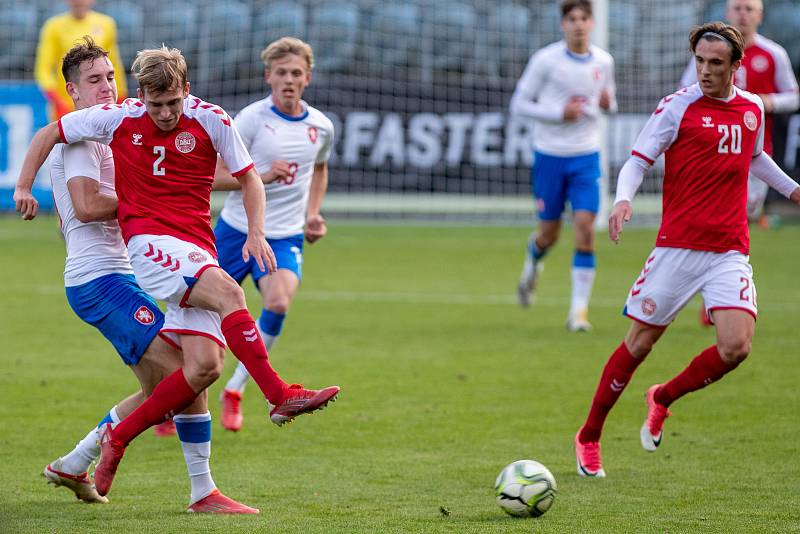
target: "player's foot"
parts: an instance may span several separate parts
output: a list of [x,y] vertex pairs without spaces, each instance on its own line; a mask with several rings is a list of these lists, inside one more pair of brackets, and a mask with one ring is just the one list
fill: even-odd
[[592,330],[592,326],[588,321],[588,315],[586,310],[581,310],[579,311],[570,313],[566,323],[567,330],[571,332],[588,332]]
[[645,397],[648,410],[647,417],[640,431],[641,444],[644,449],[650,452],[655,452],[662,441],[663,433],[663,427],[665,419],[671,415],[670,411],[664,406],[656,402],[654,396],[656,391],[661,385],[657,384],[650,387],[647,392]]
[[537,282],[539,276],[543,269],[543,263],[536,261],[535,263],[529,252],[527,254],[523,266],[517,288],[517,293],[518,301],[521,307],[525,308],[529,307],[535,297]]
[[190,505],[187,509],[187,513],[206,513],[229,514],[260,514],[260,509],[250,507],[240,503],[224,495],[218,489],[214,489],[209,495]]
[[95,485],[98,495],[105,496],[109,491],[119,464],[125,452],[125,445],[121,442],[114,439],[112,435],[111,424],[107,423],[103,427],[101,431],[100,446],[101,450],[100,455],[100,460],[94,471]]
[[707,311],[704,305],[701,305],[699,311],[698,320],[701,327],[711,327],[713,324],[710,319]]
[[224,389],[220,397],[220,401],[222,405],[221,425],[226,429],[235,432],[241,429],[243,422],[243,414],[241,408],[242,393],[238,391],[232,390]]
[[161,437],[167,437],[175,435],[177,432],[175,424],[172,418],[171,418],[153,427],[155,435]]
[[605,472],[602,466],[602,462],[599,441],[593,442],[581,443],[579,440],[580,430],[575,437],[575,451],[576,455],[577,471],[580,476],[587,477],[601,478],[606,476]]
[[107,503],[109,499],[98,494],[92,481],[86,471],[76,475],[71,474],[61,471],[63,460],[59,458],[45,467],[42,474],[46,478],[48,483],[57,486],[63,486],[73,491],[75,495],[78,499],[88,503]]
[[270,411],[270,418],[272,422],[279,426],[291,421],[297,416],[303,414],[312,412],[318,409],[324,408],[328,402],[333,401],[341,389],[337,386],[332,386],[319,390],[309,390],[304,388],[299,384],[292,384],[286,391],[284,399]]

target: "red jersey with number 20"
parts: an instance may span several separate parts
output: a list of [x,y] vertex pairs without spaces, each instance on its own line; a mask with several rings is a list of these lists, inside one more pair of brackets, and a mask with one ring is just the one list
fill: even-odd
[[145,104],[136,99],[128,99],[122,104],[98,105],[66,115],[58,122],[62,140],[67,143],[83,140],[92,140],[107,144],[112,148],[115,164],[115,178],[118,201],[118,220],[126,244],[134,234],[168,235],[198,245],[216,256],[213,231],[211,226],[210,195],[218,153],[237,177],[253,167],[253,162],[230,118],[221,108],[190,95],[184,100],[183,113],[175,128],[168,132],[160,130],[146,112]]
[[663,153],[665,157],[665,173],[663,186],[662,221],[655,246],[719,252],[736,251],[749,255],[749,232],[746,213],[747,185],[751,159],[763,150],[764,128],[763,106],[759,97],[735,87],[729,99],[717,99],[705,96],[697,83],[662,99],[635,142],[632,154],[651,164]]

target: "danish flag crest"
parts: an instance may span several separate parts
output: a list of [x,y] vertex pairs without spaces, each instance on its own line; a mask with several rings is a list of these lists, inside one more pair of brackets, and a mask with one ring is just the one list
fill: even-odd
[[743,120],[744,123],[747,128],[752,131],[755,131],[757,127],[757,119],[755,115],[752,111],[748,110],[744,115]]
[[153,323],[155,318],[154,314],[150,309],[143,305],[138,308],[134,314],[134,317],[136,321],[143,325],[149,325]]
[[648,297],[643,300],[641,305],[643,314],[647,316],[652,316],[655,312],[657,308],[656,302],[651,298]]
[[196,263],[201,263],[207,260],[205,255],[201,253],[196,251],[193,251],[188,254],[188,258],[191,262]]
[[315,144],[318,138],[318,129],[312,126],[308,128],[308,136],[311,141],[311,142]]

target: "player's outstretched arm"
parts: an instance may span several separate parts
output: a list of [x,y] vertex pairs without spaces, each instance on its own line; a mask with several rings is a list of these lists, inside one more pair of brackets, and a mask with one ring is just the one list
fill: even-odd
[[327,228],[325,220],[320,211],[323,198],[327,190],[328,180],[328,168],[327,163],[319,163],[315,164],[310,187],[305,229],[305,238],[309,243],[313,243],[325,236],[327,232]]
[[243,205],[248,219],[248,231],[247,238],[242,250],[243,261],[248,262],[250,257],[254,258],[261,269],[273,273],[277,268],[274,253],[265,238],[264,226],[266,197],[262,182],[255,169],[251,167],[248,171],[237,177],[241,185]]
[[16,211],[20,212],[23,220],[32,220],[38,213],[38,203],[32,194],[32,188],[38,171],[41,167],[52,149],[60,140],[60,135],[57,123],[53,122],[38,131],[32,140],[26,155],[18,178],[13,197],[15,202]]
[[800,204],[800,185],[785,173],[769,155],[762,151],[751,160],[750,172],[755,176],[795,203]]

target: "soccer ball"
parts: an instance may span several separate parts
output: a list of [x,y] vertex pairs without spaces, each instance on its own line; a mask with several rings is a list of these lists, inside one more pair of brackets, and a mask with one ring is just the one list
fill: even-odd
[[554,476],[545,466],[538,462],[530,460],[518,460],[505,467],[497,477],[495,487],[497,504],[508,514],[518,517],[538,517],[545,513],[552,505],[557,492],[556,482]]

